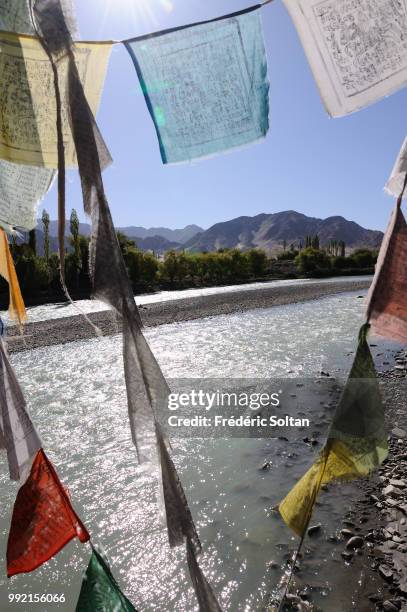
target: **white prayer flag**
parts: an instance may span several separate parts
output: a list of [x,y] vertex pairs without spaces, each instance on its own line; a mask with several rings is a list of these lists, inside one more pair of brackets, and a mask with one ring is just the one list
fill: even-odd
[[12,163],[4,160],[0,160],[0,222],[9,226],[30,230],[36,227],[37,219],[37,212],[39,204],[48,191],[56,174],[55,170],[46,168],[36,167]]
[[407,137],[406,137],[401,148],[394,166],[390,176],[385,186],[385,191],[389,194],[395,197],[399,197],[403,189],[404,183],[406,178],[407,170]]
[[369,105],[405,86],[407,82],[407,3],[393,0],[359,0],[355,2],[347,0],[283,0],[294,22],[315,78],[327,112],[334,117],[346,115]]
[[37,452],[41,447],[41,441],[28,414],[23,394],[8,359],[4,343],[0,338],[0,447],[5,448],[7,452],[9,466],[10,478],[14,480],[25,480],[31,468],[31,464]]

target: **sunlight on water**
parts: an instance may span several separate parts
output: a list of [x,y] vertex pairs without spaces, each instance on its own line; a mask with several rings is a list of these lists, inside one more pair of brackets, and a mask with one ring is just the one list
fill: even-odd
[[[335,277],[321,280],[319,279],[307,279],[279,280],[228,286],[168,291],[161,291],[154,293],[136,296],[135,300],[138,305],[157,303],[181,299],[185,299],[203,296],[216,295],[224,293],[233,293],[239,291],[246,291],[272,287],[299,285],[325,284],[340,281],[355,282],[361,280],[371,280],[371,276],[361,276],[357,277]],[[78,314],[78,308],[67,302],[62,303],[35,306],[27,308],[28,322],[33,322],[70,316]],[[106,304],[97,300],[79,300],[75,302],[84,313],[98,312],[109,309]],[[8,313],[3,310],[0,314],[5,321],[8,321]]]
[[[168,550],[165,533],[156,516],[156,487],[154,475],[137,466],[128,423],[122,367],[121,338],[117,336],[50,347],[12,355],[12,359],[46,450],[69,489],[74,504],[97,544],[103,545],[119,582],[139,611],[193,612],[197,607],[184,566],[184,549]],[[263,598],[280,579],[281,569],[269,569],[268,564],[274,559],[281,567],[295,542],[293,535],[270,511],[312,460],[313,451],[303,443],[301,431],[297,440],[289,443],[278,440],[175,440],[174,459],[179,468],[204,547],[202,565],[226,611],[258,610]],[[169,325],[147,330],[146,335],[167,377],[242,377],[303,376],[317,374],[322,368],[332,373],[349,368],[358,328],[363,319],[363,301],[354,294],[343,294],[311,302]],[[60,608],[69,612],[74,610],[89,552],[89,547],[73,542],[54,559],[32,574],[7,580],[3,569],[0,581],[3,592],[65,593],[67,602]],[[0,519],[2,568],[11,513],[17,485],[8,481],[5,457],[1,455],[0,480],[3,492]],[[325,495],[319,514],[330,529],[335,529],[345,507],[353,501],[341,491],[339,497],[334,491]],[[331,592],[326,610],[346,611],[346,604]],[[323,584],[331,579],[332,566],[327,562],[317,580]],[[320,558],[331,553],[312,544],[310,554]],[[266,473],[258,469],[267,457],[274,467]],[[316,418],[319,406],[310,408],[310,416]],[[329,414],[317,417],[327,426]],[[16,609],[1,605],[1,610]]]

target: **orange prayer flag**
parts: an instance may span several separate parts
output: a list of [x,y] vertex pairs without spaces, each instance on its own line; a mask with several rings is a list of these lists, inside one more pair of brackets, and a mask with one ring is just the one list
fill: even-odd
[[11,255],[7,238],[4,229],[0,228],[0,275],[9,283],[10,299],[9,310],[11,319],[17,318],[21,325],[26,319],[26,312],[18,280],[16,273],[13,259]]
[[394,210],[381,247],[376,267],[375,276],[368,297],[367,316],[374,332],[380,335],[405,343],[407,343],[407,225],[403,214],[400,208],[401,197]]
[[8,577],[21,573],[31,572],[54,556],[71,540],[76,537],[83,543],[89,540],[89,534],[72,507],[66,491],[61,483],[55,470],[41,448],[37,454],[32,466],[30,474],[23,486],[19,489],[13,511],[7,549],[7,573]]

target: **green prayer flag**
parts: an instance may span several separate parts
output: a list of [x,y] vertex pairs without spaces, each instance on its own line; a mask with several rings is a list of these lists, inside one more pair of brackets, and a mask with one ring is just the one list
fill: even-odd
[[93,548],[91,557],[82,585],[79,598],[75,612],[138,612],[131,603],[124,595],[121,591],[107,563],[99,553]]

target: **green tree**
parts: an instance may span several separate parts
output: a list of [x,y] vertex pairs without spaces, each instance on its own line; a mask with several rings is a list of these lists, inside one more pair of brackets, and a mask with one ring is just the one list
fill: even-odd
[[126,251],[127,248],[132,247],[136,247],[136,244],[134,240],[130,239],[123,233],[119,231],[116,234],[122,254],[125,255]]
[[44,238],[44,255],[47,266],[49,265],[50,247],[49,233],[50,217],[46,210],[44,209],[42,213],[42,219]]
[[77,213],[75,209],[72,209],[70,217],[70,227],[71,237],[70,241],[73,248],[73,253],[69,253],[66,257],[65,270],[68,283],[70,278],[70,280],[77,290],[79,290],[79,277],[82,265],[79,231],[79,221]]
[[361,268],[366,268],[373,267],[377,260],[377,252],[367,249],[357,249],[351,254],[350,258],[354,263],[356,267]]
[[77,259],[79,264],[80,258],[80,253],[79,230],[79,221],[77,213],[75,209],[72,209],[70,217],[70,230],[72,238],[72,245],[74,249],[74,254]]
[[325,252],[311,247],[308,247],[300,252],[295,259],[295,262],[300,273],[307,274],[319,272],[326,273],[330,268],[330,260]]
[[320,248],[319,237],[320,236],[316,235],[311,238],[310,239],[310,246],[315,249],[317,250]]
[[176,277],[178,276],[178,259],[176,251],[170,250],[165,253],[164,260],[161,267],[161,271],[163,276],[168,279],[171,285],[173,285]]
[[260,277],[266,275],[267,261],[267,256],[264,250],[258,249],[250,249],[246,254],[247,259],[250,273],[256,277]]
[[29,247],[31,250],[33,255],[36,256],[37,252],[36,243],[36,231],[37,230],[33,229],[29,231],[28,243]]

